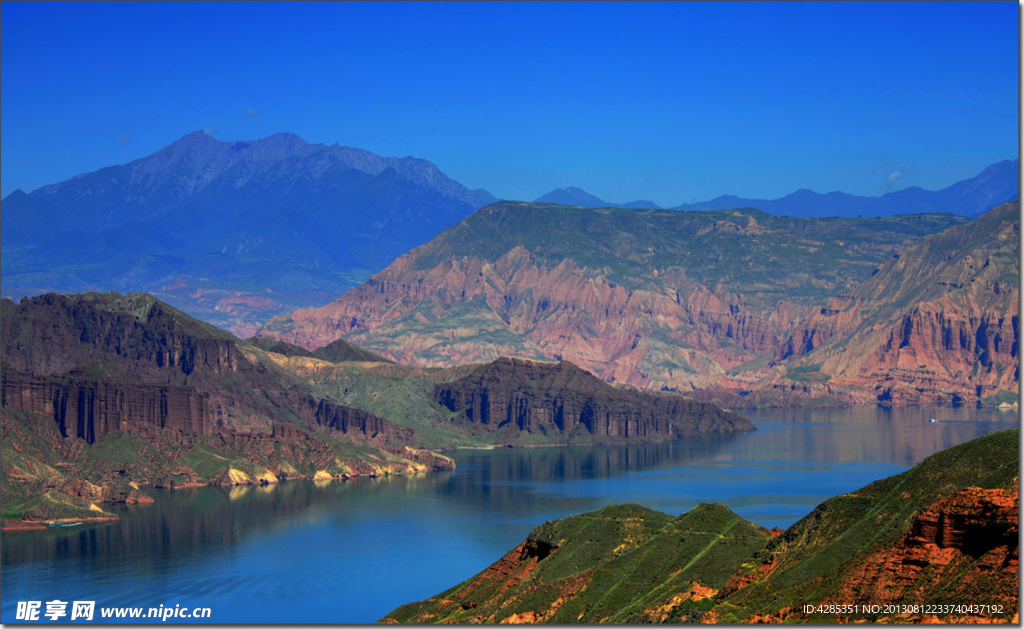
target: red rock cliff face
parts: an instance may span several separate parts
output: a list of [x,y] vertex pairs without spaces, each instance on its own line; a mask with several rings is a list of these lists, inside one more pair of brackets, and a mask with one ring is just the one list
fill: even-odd
[[158,385],[131,384],[75,379],[61,379],[4,371],[2,376],[2,406],[9,409],[39,414],[53,417],[64,436],[85,439],[90,444],[113,432],[126,429],[134,425],[143,425],[208,434],[213,431],[204,398],[190,388]]
[[[1004,610],[1003,623],[1017,610],[1019,578],[1019,485],[1011,490],[968,488],[927,508],[916,517],[910,530],[901,541],[866,558],[841,584],[842,600],[836,597],[835,603],[856,604],[884,604],[897,602],[920,605],[939,603],[1000,605]],[[952,616],[944,615],[943,622],[977,622],[992,618],[996,615],[982,611],[978,613],[956,613]],[[902,616],[905,622],[926,622],[934,615],[923,611]]]
[[[322,308],[306,309],[269,321],[261,334],[314,349],[342,336],[403,363],[420,366],[445,366],[492,360],[504,355],[570,361],[606,380],[648,389],[709,390],[722,401],[740,393],[790,402],[795,392],[782,386],[770,362],[794,360],[831,342],[841,342],[859,329],[863,316],[828,303],[839,295],[850,295],[878,264],[927,233],[904,220],[880,229],[877,222],[810,221],[739,211],[716,214],[601,211],[509,203],[490,206],[399,259],[362,285]],[[844,374],[829,372],[836,386],[799,397],[827,395],[844,402],[874,402],[883,391],[861,394],[870,373],[842,381]]]
[[996,394],[1011,398],[1019,393],[1019,203],[999,207],[973,222],[921,240],[882,266],[877,274],[859,286],[849,299],[837,300],[796,327],[777,357],[795,356],[794,366],[816,364],[830,377],[829,387],[847,391],[860,401],[897,405],[921,403],[977,403]]
[[[494,359],[505,353],[570,361],[608,380],[644,387],[667,384],[684,390],[712,383],[720,373],[778,345],[782,329],[802,308],[785,302],[766,312],[744,303],[742,296],[694,284],[679,268],[665,272],[679,285],[663,289],[657,286],[628,287],[609,280],[605,273],[566,260],[549,269],[522,247],[516,247],[493,263],[467,257],[427,270],[416,269],[414,257],[404,256],[340,300],[322,308],[296,311],[291,317],[295,325],[285,334],[266,328],[263,334],[310,348],[318,347],[344,335],[408,365],[440,366]],[[417,329],[417,322],[427,322],[413,311],[442,315],[462,303],[476,304],[476,319],[440,332]],[[480,329],[496,331],[506,341],[495,344],[479,338]],[[652,364],[654,357],[664,357],[664,367]]]

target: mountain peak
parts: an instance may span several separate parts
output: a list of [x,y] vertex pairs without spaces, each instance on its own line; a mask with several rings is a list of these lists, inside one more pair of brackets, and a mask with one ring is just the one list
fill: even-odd
[[549,203],[563,205],[590,207],[599,207],[608,206],[609,204],[601,199],[577,187],[569,186],[571,187],[556,189],[536,199],[537,203]]
[[203,129],[186,134],[168,146],[173,146],[179,144],[218,144],[222,143],[212,136],[207,130]]
[[631,209],[650,209],[659,210],[663,208],[653,201],[644,199],[618,204],[621,207]]

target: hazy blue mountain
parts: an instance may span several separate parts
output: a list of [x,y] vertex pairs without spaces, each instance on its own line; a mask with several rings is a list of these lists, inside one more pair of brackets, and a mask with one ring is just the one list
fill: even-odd
[[500,200],[485,189],[481,188],[472,191],[476,198],[480,206],[486,205]]
[[1019,197],[1019,160],[1005,160],[988,167],[974,178],[958,182],[941,190],[931,191],[913,187],[885,194],[879,197],[858,196],[840,192],[821,194],[804,188],[779,199],[772,200],[743,198],[727,195],[708,201],[680,205],[673,208],[683,210],[713,210],[752,207],[777,215],[808,217],[843,216],[887,216],[913,213],[946,212],[974,218],[998,205]]
[[536,199],[537,203],[548,203],[561,205],[587,207],[603,207],[614,205],[604,201],[597,197],[588,193],[580,188],[572,187],[567,187],[554,190]]
[[638,200],[625,203],[615,203],[607,202],[579,188],[573,187],[567,187],[554,190],[538,198],[535,202],[584,207],[620,207],[632,209],[663,209],[659,205],[649,200]]
[[629,209],[664,209],[654,202],[649,200],[637,200],[631,202],[619,204],[618,207],[621,207]]
[[309,143],[296,135],[281,133],[256,141],[222,142],[197,131],[142,159],[88,173],[26,193],[18,189],[3,200],[2,229],[3,296],[14,298],[48,291],[77,292],[88,290],[143,291],[153,293],[191,314],[242,333],[252,331],[272,314],[327,302],[493,199],[485,190],[471,191],[448,177],[425,159],[383,157],[355,148]]

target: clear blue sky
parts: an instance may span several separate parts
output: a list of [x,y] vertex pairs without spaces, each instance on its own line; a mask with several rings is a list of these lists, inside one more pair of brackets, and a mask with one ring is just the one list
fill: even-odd
[[146,155],[192,131],[208,128],[218,140],[256,139],[281,131],[295,132],[311,142],[342,143],[385,155],[425,157],[468,188],[484,187],[499,197],[530,200],[554,188],[575,185],[614,203],[646,197],[666,206],[728,194],[759,198],[776,198],[800,188],[872,195],[912,185],[937,189],[1018,154],[1018,6],[1016,2],[662,3],[55,3],[3,1],[0,27],[0,180],[3,196]]

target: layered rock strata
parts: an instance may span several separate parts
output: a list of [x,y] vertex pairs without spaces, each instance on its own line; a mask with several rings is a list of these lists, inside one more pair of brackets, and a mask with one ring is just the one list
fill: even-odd
[[971,222],[933,214],[876,219],[797,219],[744,210],[699,213],[577,208],[507,202],[488,206],[395,262],[331,304],[271,320],[259,333],[312,349],[343,337],[409,365],[444,366],[492,360],[504,355],[570,361],[606,380],[645,389],[706,392],[708,398],[732,405],[799,404],[997,404],[1013,398],[1019,390],[1016,364],[1019,203],[1006,204]]
[[505,357],[480,367],[463,377],[434,387],[434,397],[437,402],[452,411],[462,413],[468,421],[495,430],[508,426],[530,433],[570,435],[574,433],[607,440],[623,440],[635,438],[668,439],[681,435],[702,432],[726,432],[754,430],[754,426],[735,413],[678,395],[643,392],[639,390],[613,387],[568,362],[550,363]]

